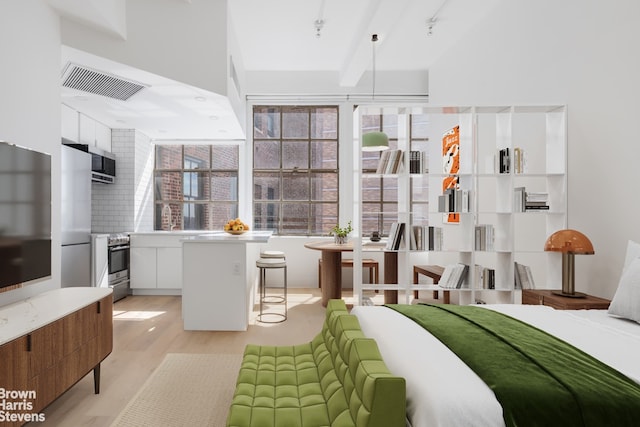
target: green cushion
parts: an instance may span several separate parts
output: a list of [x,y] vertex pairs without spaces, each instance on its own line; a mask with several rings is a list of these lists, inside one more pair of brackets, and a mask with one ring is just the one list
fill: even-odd
[[405,383],[403,378],[392,376],[384,365],[375,341],[364,337],[357,318],[349,314],[343,300],[329,300],[327,307],[325,322],[321,331],[310,343],[294,346],[264,346],[250,345],[246,347],[227,423],[230,427],[334,426],[383,427],[403,426],[405,422]]

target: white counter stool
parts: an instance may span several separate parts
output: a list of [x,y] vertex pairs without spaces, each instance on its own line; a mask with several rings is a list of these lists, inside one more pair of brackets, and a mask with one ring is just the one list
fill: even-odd
[[[285,257],[271,257],[261,258],[256,261],[256,266],[259,270],[259,314],[257,320],[263,323],[279,323],[287,320],[287,267]],[[266,290],[267,286],[266,281],[266,271],[272,269],[283,269],[284,275],[284,281],[283,296],[278,296],[274,295],[266,296]],[[283,304],[284,308],[284,313],[280,313],[272,311],[265,312],[265,304]],[[275,317],[275,320],[264,320],[264,316],[268,316]]]
[[285,253],[281,251],[271,250],[264,250],[260,252],[260,258],[272,258],[285,259]]

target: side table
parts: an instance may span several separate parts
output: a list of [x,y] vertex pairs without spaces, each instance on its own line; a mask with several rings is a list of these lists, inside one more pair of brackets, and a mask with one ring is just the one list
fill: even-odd
[[544,305],[552,307],[556,309],[565,310],[594,309],[609,309],[610,300],[589,295],[582,298],[577,298],[565,297],[558,295],[552,293],[552,290],[542,289],[526,289],[522,291],[522,304],[535,305]]

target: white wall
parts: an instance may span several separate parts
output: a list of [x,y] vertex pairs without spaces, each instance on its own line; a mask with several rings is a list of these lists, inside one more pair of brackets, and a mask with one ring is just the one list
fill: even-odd
[[62,36],[63,43],[69,46],[178,81],[223,95],[227,94],[227,0],[193,0],[189,1],[163,0],[128,0],[127,5],[127,40],[96,31],[68,20],[64,21]]
[[0,55],[2,62],[0,69],[0,139],[52,154],[52,277],[13,291],[0,294],[0,306],[49,289],[60,287],[60,163],[61,127],[59,77],[60,71],[60,40],[58,16],[41,0],[0,1]]
[[560,2],[549,0],[504,0],[489,17],[430,69],[430,102],[434,104],[509,105],[544,104],[568,104],[568,155],[569,227],[582,231],[593,241],[596,255],[576,257],[576,289],[609,298],[614,294],[620,274],[628,238],[640,241],[640,227],[635,223],[640,215],[640,199],[635,195],[640,177],[640,144],[633,126],[640,116],[640,56],[638,52],[640,4],[634,0],[591,1],[567,0]]

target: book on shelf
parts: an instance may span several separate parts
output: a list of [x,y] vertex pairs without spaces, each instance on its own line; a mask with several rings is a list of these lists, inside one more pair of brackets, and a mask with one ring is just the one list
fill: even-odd
[[385,249],[390,250],[399,250],[401,242],[403,237],[405,225],[404,223],[395,222],[391,224],[389,235]]
[[538,211],[545,210],[549,210],[548,199],[548,193],[544,192],[527,192],[525,187],[514,187],[513,204],[513,211],[516,212]]
[[524,149],[516,146],[513,150],[513,161],[514,173],[521,174],[526,172],[526,158]]
[[467,275],[469,269],[467,265],[460,263],[455,264],[450,264],[446,266],[438,282],[438,284],[440,287],[452,289],[457,289],[461,288]]
[[496,170],[497,168],[498,173],[502,174],[506,174],[510,173],[510,149],[507,147],[499,150],[496,158],[497,164]]
[[403,160],[403,154],[402,150],[386,150],[382,151],[380,157],[376,171],[377,174],[394,174],[398,173],[402,164]]
[[444,191],[442,195],[438,196],[438,211],[444,213],[462,212],[465,213],[470,211],[471,197],[469,189],[461,189],[449,188]]
[[492,224],[480,224],[475,227],[475,242],[474,249],[477,251],[493,251],[495,238],[494,227]]
[[489,268],[484,267],[482,271],[482,288],[485,289],[495,289],[495,270],[490,268]]
[[535,285],[530,266],[515,262],[514,265],[514,273],[515,289],[535,289]]
[[412,174],[417,174],[428,173],[428,169],[426,161],[427,159],[427,155],[425,151],[411,150],[409,153],[409,172]]

